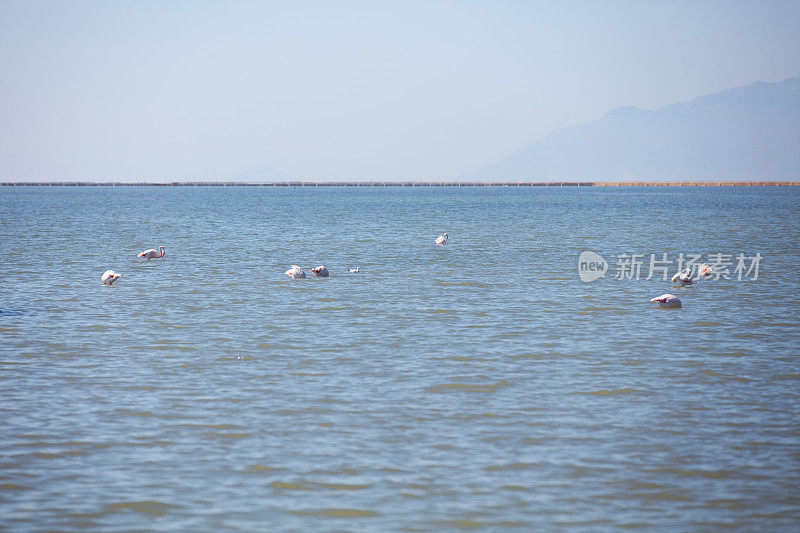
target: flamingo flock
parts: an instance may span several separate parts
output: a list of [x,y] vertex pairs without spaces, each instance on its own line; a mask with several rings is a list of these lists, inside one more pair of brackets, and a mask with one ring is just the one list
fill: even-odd
[[[306,279],[307,276],[304,270],[299,265],[292,265],[290,269],[284,273],[293,279]],[[324,278],[330,275],[329,271],[323,264],[309,270],[317,277]],[[359,273],[360,267],[348,269],[350,273]]]
[[[690,286],[698,282],[693,276],[691,267],[687,267],[672,276],[671,280],[675,286],[680,287]],[[682,305],[681,300],[672,294],[664,294],[649,300],[658,304],[664,308],[680,308]],[[698,268],[698,276],[706,279],[710,278],[713,271],[711,267],[704,263]]]
[[[284,273],[292,279],[307,279],[307,276],[304,270],[298,265],[292,265],[290,269]],[[309,270],[317,277],[329,277],[330,274],[328,270],[323,264],[319,266]],[[434,242],[435,245],[446,245],[448,241],[448,233],[443,233],[436,238]],[[360,267],[356,267],[354,268],[349,268],[348,272],[352,274],[360,273]]]
[[[137,258],[144,258],[148,263],[151,259],[158,258],[162,258],[166,255],[164,246],[160,246],[156,249],[152,248],[137,254]],[[110,269],[104,272],[101,276],[101,283],[106,286],[110,286],[122,276],[115,271]],[[292,265],[290,269],[284,273],[293,279],[306,279],[307,276],[303,268],[297,265]],[[317,277],[329,277],[329,271],[323,264],[309,270]],[[349,273],[354,274],[360,272],[360,267],[349,268]],[[438,238],[436,244],[441,244]],[[444,234],[446,244],[446,234]]]
[[[138,258],[145,258],[148,262],[153,258],[163,258],[165,255],[165,250],[163,246],[159,246],[158,250],[154,249],[149,249],[142,252],[137,255]],[[114,270],[109,269],[104,272],[101,276],[101,283],[106,286],[110,286],[122,276]]]
[[[693,285],[699,280],[693,276],[693,271],[691,267],[686,267],[672,276],[671,280],[675,287],[685,287]],[[681,300],[674,295],[668,293],[651,299],[650,302],[658,303],[662,308],[680,308],[682,304]],[[160,246],[156,249],[152,248],[137,254],[137,258],[144,258],[147,262],[155,258],[162,258],[166,255],[164,246]],[[101,283],[106,286],[111,286],[120,278],[122,274],[110,269],[101,274]],[[305,271],[299,265],[291,265],[290,269],[284,273],[293,280],[307,278]],[[704,263],[699,266],[697,273],[698,278],[708,279],[712,276],[713,270],[708,264]],[[328,268],[322,264],[309,270],[317,277],[324,278],[331,276]],[[448,241],[448,233],[444,232],[437,237],[434,242],[435,245],[446,245]],[[360,267],[348,268],[350,274],[360,273]]]

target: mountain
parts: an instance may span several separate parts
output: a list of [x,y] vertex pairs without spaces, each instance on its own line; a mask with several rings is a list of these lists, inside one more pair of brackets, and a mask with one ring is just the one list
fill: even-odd
[[537,142],[517,151],[505,159],[482,168],[466,177],[474,179],[535,179],[539,178],[608,179],[718,178],[785,179],[800,178],[800,76],[773,83],[759,82],[701,97],[692,101],[669,105],[653,111],[624,107],[613,110],[598,121],[555,130]]

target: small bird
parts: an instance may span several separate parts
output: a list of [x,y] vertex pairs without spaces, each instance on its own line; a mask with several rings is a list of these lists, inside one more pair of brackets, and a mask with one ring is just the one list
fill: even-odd
[[137,257],[142,258],[146,258],[148,262],[151,258],[159,258],[164,257],[165,253],[163,246],[159,246],[159,250],[153,249],[149,249],[144,251],[137,255]]
[[121,275],[113,270],[107,270],[102,274],[101,279],[102,284],[105,285],[111,286],[115,281],[121,277]]
[[698,270],[698,275],[703,278],[707,279],[711,277],[713,271],[712,268],[705,263],[701,264]]
[[357,268],[351,268],[349,269],[349,273],[359,273],[360,271],[360,267],[355,267]]
[[301,267],[296,265],[291,265],[293,266],[284,273],[289,276],[293,279],[306,279],[306,274]]
[[446,245],[448,240],[448,233],[443,233],[445,234],[442,234],[436,238],[435,243],[437,245]]
[[683,270],[677,273],[672,277],[672,281],[675,285],[682,286],[691,285],[696,282],[692,278],[691,272],[691,268],[688,267]]
[[658,297],[652,299],[649,301],[659,303],[660,306],[664,308],[676,308],[681,307],[681,300],[673,295],[669,294],[665,294]]
[[328,269],[322,265],[318,266],[318,267],[311,269],[311,272],[315,274],[318,277],[328,277],[329,275]]

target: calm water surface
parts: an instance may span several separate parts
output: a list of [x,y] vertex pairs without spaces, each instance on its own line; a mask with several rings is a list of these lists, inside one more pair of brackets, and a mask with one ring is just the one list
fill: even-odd
[[[0,528],[14,531],[65,530],[293,531],[616,530],[796,529],[800,521],[800,300],[800,188],[420,188],[0,187],[0,443]],[[615,280],[618,255],[701,253],[762,254],[758,279],[718,279],[679,289],[659,277]],[[612,264],[605,278],[586,284],[578,278],[577,257],[584,249],[598,252]],[[329,267],[330,278],[292,281],[282,273],[292,264]],[[647,301],[668,291],[683,299],[683,309],[662,310]],[[135,254],[162,244],[165,258],[141,263]],[[111,267],[124,275],[113,287],[100,286],[100,274]],[[448,231],[449,245],[433,246],[436,235]]]

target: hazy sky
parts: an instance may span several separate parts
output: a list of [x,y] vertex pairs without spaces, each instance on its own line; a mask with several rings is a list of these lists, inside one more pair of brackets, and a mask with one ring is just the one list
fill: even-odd
[[597,119],[612,108],[629,105],[650,109],[756,81],[777,81],[800,74],[800,1],[581,1],[277,1],[70,1],[0,0],[0,180],[116,179],[125,180],[231,179],[249,170],[269,165],[297,178],[439,178],[469,173],[539,139],[552,129]]

